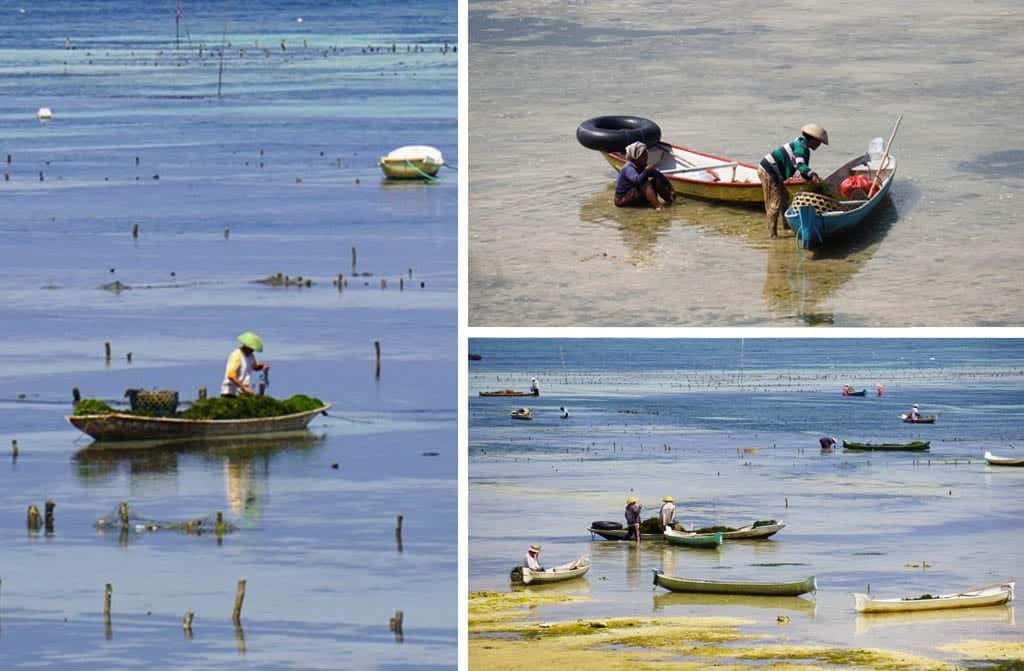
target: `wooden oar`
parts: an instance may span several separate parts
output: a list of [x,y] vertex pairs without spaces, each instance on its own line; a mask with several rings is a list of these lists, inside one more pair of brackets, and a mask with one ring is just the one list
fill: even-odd
[[876,185],[879,181],[882,169],[886,163],[890,153],[892,143],[899,126],[902,119],[902,114],[900,114],[893,129],[881,160],[878,169],[867,194],[869,198],[873,195]]

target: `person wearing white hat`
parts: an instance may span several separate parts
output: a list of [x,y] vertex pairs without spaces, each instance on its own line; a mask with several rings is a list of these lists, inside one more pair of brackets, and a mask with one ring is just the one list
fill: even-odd
[[530,392],[533,396],[539,396],[540,392],[538,379],[535,377],[531,377]]
[[820,145],[829,143],[827,131],[816,123],[808,123],[801,128],[801,135],[794,140],[771,151],[762,159],[758,168],[758,173],[763,189],[765,208],[770,228],[770,235],[773,239],[778,237],[778,224],[790,203],[789,193],[784,183],[798,173],[804,180],[814,183],[821,183],[821,178],[809,168],[810,152],[817,149]]
[[659,518],[662,528],[673,528],[675,521],[675,514],[676,508],[673,497],[669,495],[667,495],[662,498],[663,504],[661,507],[659,514]]
[[671,184],[665,176],[652,165],[648,165],[648,151],[645,143],[637,141],[627,146],[625,150],[627,161],[620,170],[615,189],[614,202],[616,207],[648,205],[658,210],[663,210],[660,198],[668,205],[674,201],[675,195]]
[[909,414],[909,418],[914,421],[918,420],[920,418],[919,409],[918,403],[913,403],[912,408]]
[[541,550],[541,546],[537,544],[531,544],[523,561],[523,566],[533,571],[544,571],[539,561],[539,555]]
[[263,346],[262,339],[254,333],[248,331],[239,335],[237,339],[240,344],[229,356],[221,389],[221,397],[234,397],[240,395],[252,395],[254,391],[252,385],[252,373],[256,371],[269,371],[270,363],[256,361],[254,352],[263,352]]
[[627,525],[634,540],[638,543],[640,542],[640,518],[642,507],[635,496],[630,496],[627,500],[624,513]]

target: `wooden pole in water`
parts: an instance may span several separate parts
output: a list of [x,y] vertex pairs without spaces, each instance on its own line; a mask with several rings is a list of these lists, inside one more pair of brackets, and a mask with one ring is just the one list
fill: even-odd
[[45,531],[48,535],[54,533],[54,516],[55,502],[48,499],[44,505],[44,519]]
[[132,235],[133,239],[137,239],[139,234],[139,225],[134,223],[132,231]]
[[236,627],[240,627],[241,621],[241,613],[245,596],[246,586],[246,579],[240,579],[237,584],[235,603],[233,613],[233,621]]
[[376,367],[375,365],[375,377],[379,379],[380,375],[380,363],[381,353],[380,344],[378,340],[374,341]]
[[351,251],[351,255],[352,271],[354,276],[356,270],[357,264],[357,254],[356,247],[352,245]]
[[191,627],[194,615],[193,611],[187,610],[184,616],[183,623],[183,627],[187,632],[191,633]]
[[112,586],[110,583],[106,583],[105,587],[104,610],[104,617],[109,621],[111,614]]
[[12,441],[12,458],[17,459],[19,452],[18,442],[16,439]]
[[105,358],[108,362],[111,358],[111,345],[109,341],[108,341],[104,343],[105,351]]
[[395,534],[396,542],[398,551],[401,552],[403,551],[402,533],[403,521],[403,515],[398,515],[396,519]]
[[119,515],[121,523],[121,530],[127,530],[129,525],[129,509],[128,505],[126,501],[122,501],[119,506]]
[[395,633],[396,641],[402,641],[404,638],[403,628],[404,618],[404,613],[400,610],[396,610],[394,616],[389,621],[389,630]]
[[127,363],[131,364],[132,362],[132,353],[127,351],[126,356]]

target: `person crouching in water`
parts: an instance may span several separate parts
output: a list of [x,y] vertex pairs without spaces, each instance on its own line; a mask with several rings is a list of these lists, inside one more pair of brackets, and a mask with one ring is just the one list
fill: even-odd
[[263,343],[259,336],[251,332],[245,332],[238,336],[240,346],[230,354],[226,367],[225,378],[222,384],[221,391],[221,397],[235,397],[239,395],[250,395],[254,393],[252,385],[252,375],[253,371],[269,370],[270,364],[256,361],[254,352],[263,352]]
[[647,165],[648,153],[646,145],[641,142],[634,142],[626,147],[625,153],[628,160],[619,172],[615,190],[614,201],[615,206],[620,207],[643,205],[649,205],[657,210],[663,210],[660,198],[668,205],[674,201],[675,196],[669,180],[653,166]]
[[757,171],[762,185],[766,213],[770,227],[770,236],[773,240],[778,237],[778,221],[783,218],[791,199],[785,183],[797,173],[806,181],[817,184],[821,182],[820,177],[809,168],[810,151],[815,150],[822,144],[828,145],[828,134],[821,126],[812,123],[804,125],[801,129],[801,135],[794,140],[771,151],[762,159]]

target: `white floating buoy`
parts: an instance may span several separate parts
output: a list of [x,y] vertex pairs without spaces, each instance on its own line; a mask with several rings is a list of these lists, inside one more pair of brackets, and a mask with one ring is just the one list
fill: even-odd
[[42,120],[47,120],[52,119],[53,114],[50,108],[46,107],[40,107],[37,112],[37,119]]
[[297,23],[303,23],[303,19],[302,17],[298,17],[296,20]]

